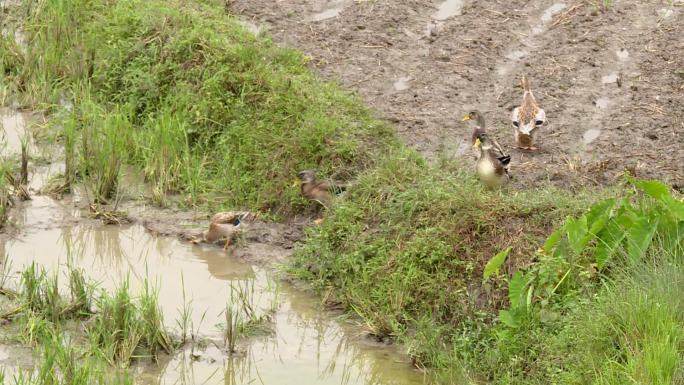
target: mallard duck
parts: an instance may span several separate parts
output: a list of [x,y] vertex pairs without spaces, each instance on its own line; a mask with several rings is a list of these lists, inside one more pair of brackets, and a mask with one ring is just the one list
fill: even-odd
[[534,145],[534,136],[536,129],[542,126],[545,122],[545,111],[539,107],[532,92],[529,80],[524,75],[521,81],[521,85],[524,91],[522,102],[520,106],[515,108],[512,112],[512,123],[515,129],[515,141],[517,148],[525,150],[534,151],[538,149]]
[[308,199],[317,201],[324,205],[330,202],[333,196],[334,195],[338,195],[346,190],[346,186],[325,181],[318,180],[314,171],[310,170],[299,171],[298,176],[301,186],[301,192],[302,196]]
[[224,250],[228,248],[232,243],[237,235],[243,230],[244,223],[249,219],[254,218],[254,215],[248,212],[231,212],[221,212],[216,214],[212,217],[207,231],[204,231],[200,237],[196,237],[191,241],[196,244],[201,242],[214,243],[225,239]]
[[497,188],[507,183],[510,178],[508,167],[510,160],[510,156],[506,155],[502,157],[497,154],[492,140],[486,132],[480,132],[477,137],[474,146],[480,148],[480,156],[476,164],[476,170],[479,178],[488,188]]
[[[462,121],[475,121],[476,123],[475,127],[474,127],[471,139],[474,148],[478,137],[483,133],[486,133],[486,126],[484,116],[478,110],[474,110],[465,115]],[[509,164],[511,157],[505,153],[502,148],[494,138],[490,138],[496,157],[505,165]],[[476,157],[479,158],[480,154],[479,152]]]

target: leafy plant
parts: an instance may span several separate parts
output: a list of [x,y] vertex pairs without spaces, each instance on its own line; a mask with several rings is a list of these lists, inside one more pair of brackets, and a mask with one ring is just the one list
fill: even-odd
[[[499,318],[502,323],[513,328],[518,327],[530,308],[537,303],[544,307],[552,303],[564,303],[563,297],[576,295],[599,272],[608,270],[615,259],[621,256],[620,263],[636,264],[640,262],[653,242],[655,233],[659,234],[659,241],[671,249],[681,248],[684,237],[684,203],[673,196],[668,187],[661,182],[652,180],[646,181],[634,180],[630,178],[629,183],[637,189],[620,200],[612,198],[596,203],[583,215],[567,218],[564,224],[550,235],[537,254],[539,261],[525,272],[517,271],[510,280],[508,286],[510,308],[500,311]],[[491,259],[485,268],[485,278],[500,266],[508,250],[504,250]]]

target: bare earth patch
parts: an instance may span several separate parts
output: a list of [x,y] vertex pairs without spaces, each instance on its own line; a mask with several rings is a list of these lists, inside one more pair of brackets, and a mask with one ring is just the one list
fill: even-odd
[[[516,188],[532,187],[547,180],[564,187],[613,184],[626,170],[640,178],[660,178],[680,189],[684,186],[684,119],[684,5],[681,1],[667,2],[616,1],[604,9],[601,1],[426,1],[404,0],[352,1],[304,1],[234,0],[230,12],[267,31],[278,42],[304,50],[311,58],[311,66],[326,78],[358,91],[386,119],[392,121],[405,142],[433,160],[441,154],[471,160],[469,138],[471,128],[459,119],[473,107],[482,110],[501,144],[512,151]],[[528,75],[539,104],[546,110],[548,121],[539,134],[540,152],[535,154],[514,150],[510,112],[520,101],[522,92],[518,85],[521,74]]]

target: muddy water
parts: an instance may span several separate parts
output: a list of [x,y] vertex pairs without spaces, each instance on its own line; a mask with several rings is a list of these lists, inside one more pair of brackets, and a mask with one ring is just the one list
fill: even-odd
[[[83,269],[87,277],[99,283],[99,287],[112,291],[128,278],[132,292],[138,293],[146,279],[159,288],[159,301],[167,327],[178,332],[176,322],[185,304],[190,303],[191,329],[209,342],[208,347],[187,347],[173,356],[163,358],[158,364],[139,364],[133,368],[137,384],[403,384],[423,384],[424,376],[410,365],[406,356],[393,347],[375,345],[366,341],[361,335],[361,330],[346,322],[339,321],[319,306],[319,300],[284,283],[277,284],[267,269],[248,264],[217,247],[194,245],[167,237],[154,237],[140,225],[106,226],[83,217],[69,196],[61,201],[35,194],[32,200],[25,202],[12,213],[11,221],[21,232],[0,242],[0,256],[7,255],[11,262],[11,270],[15,279],[24,267],[34,262],[59,276],[64,289],[68,283],[65,274],[67,264]],[[232,290],[239,287],[253,294],[253,303],[260,313],[272,312],[273,333],[238,341],[237,354],[229,356],[223,349],[222,328],[226,303],[230,301]],[[30,365],[30,360],[17,361],[15,357],[31,355],[26,349],[0,345],[0,365],[10,370]],[[32,187],[38,190],[50,175],[63,170],[63,165],[55,164],[33,167]],[[15,130],[22,132],[25,121],[15,117]]]
[[2,131],[2,135],[0,138],[0,151],[4,157],[20,154],[22,140],[25,136],[29,141],[29,145],[32,144],[31,139],[26,130],[27,115],[22,113],[17,113],[0,107],[0,118]]
[[135,225],[126,227],[79,225],[60,228],[44,228],[57,211],[39,203],[27,208],[26,223],[29,229],[21,236],[4,244],[5,251],[11,258],[14,271],[34,261],[52,271],[63,271],[67,262],[84,269],[88,277],[101,283],[101,287],[112,290],[128,276],[134,292],[140,289],[144,279],[148,278],[159,285],[159,299],[167,326],[173,327],[172,321],[179,318],[184,296],[191,304],[193,329],[214,340],[221,340],[220,326],[223,321],[223,310],[230,297],[232,285],[254,284],[256,302],[263,310],[275,303],[274,335],[243,342],[238,347],[240,354],[234,359],[214,347],[204,351],[198,350],[192,358],[188,350],[162,361],[161,365],[137,367],[139,384],[159,384],[183,382],[200,384],[249,383],[257,382],[287,384],[313,383],[324,384],[422,384],[422,376],[411,367],[406,358],[392,349],[361,344],[350,329],[335,321],[315,305],[316,299],[284,285],[277,289],[267,272],[231,257],[220,248],[188,245],[171,238],[155,238],[148,234],[143,227]]

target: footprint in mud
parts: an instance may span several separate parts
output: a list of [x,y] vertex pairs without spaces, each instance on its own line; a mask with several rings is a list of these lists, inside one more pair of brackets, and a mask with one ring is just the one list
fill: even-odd
[[347,0],[337,0],[324,5],[323,7],[318,6],[320,10],[311,16],[311,21],[317,22],[326,20],[338,17],[350,2]]
[[549,23],[554,19],[552,18],[568,6],[564,3],[554,3],[543,12],[539,18],[540,23],[534,23],[530,26],[531,28],[530,33],[517,44],[508,51],[504,56],[506,60],[497,64],[496,69],[497,74],[501,77],[506,76],[513,71],[523,58],[527,56],[530,53],[522,47],[530,47],[534,45],[534,37],[546,31]]
[[596,140],[600,135],[602,130],[598,129],[588,129],[583,135],[583,140],[586,145],[590,144]]
[[463,6],[463,0],[446,0],[440,4],[437,11],[433,14],[432,18],[435,20],[442,21],[452,17],[461,15],[462,10]]
[[241,25],[253,34],[258,35],[262,32],[262,28],[258,25],[250,21],[241,19],[238,19],[238,23]]
[[413,79],[410,77],[400,77],[400,78],[396,80],[393,84],[393,89],[396,91],[402,91],[407,90],[410,88],[409,81]]
[[620,61],[624,61],[623,62],[628,60],[630,55],[628,51],[624,48],[620,49],[621,50],[616,51],[616,55]]
[[619,79],[619,75],[616,73],[612,73],[607,75],[602,76],[601,81],[602,84],[609,84],[618,83]]
[[611,103],[611,101],[609,98],[605,97],[600,97],[602,98],[598,98],[595,102],[595,106],[599,109],[607,109]]

